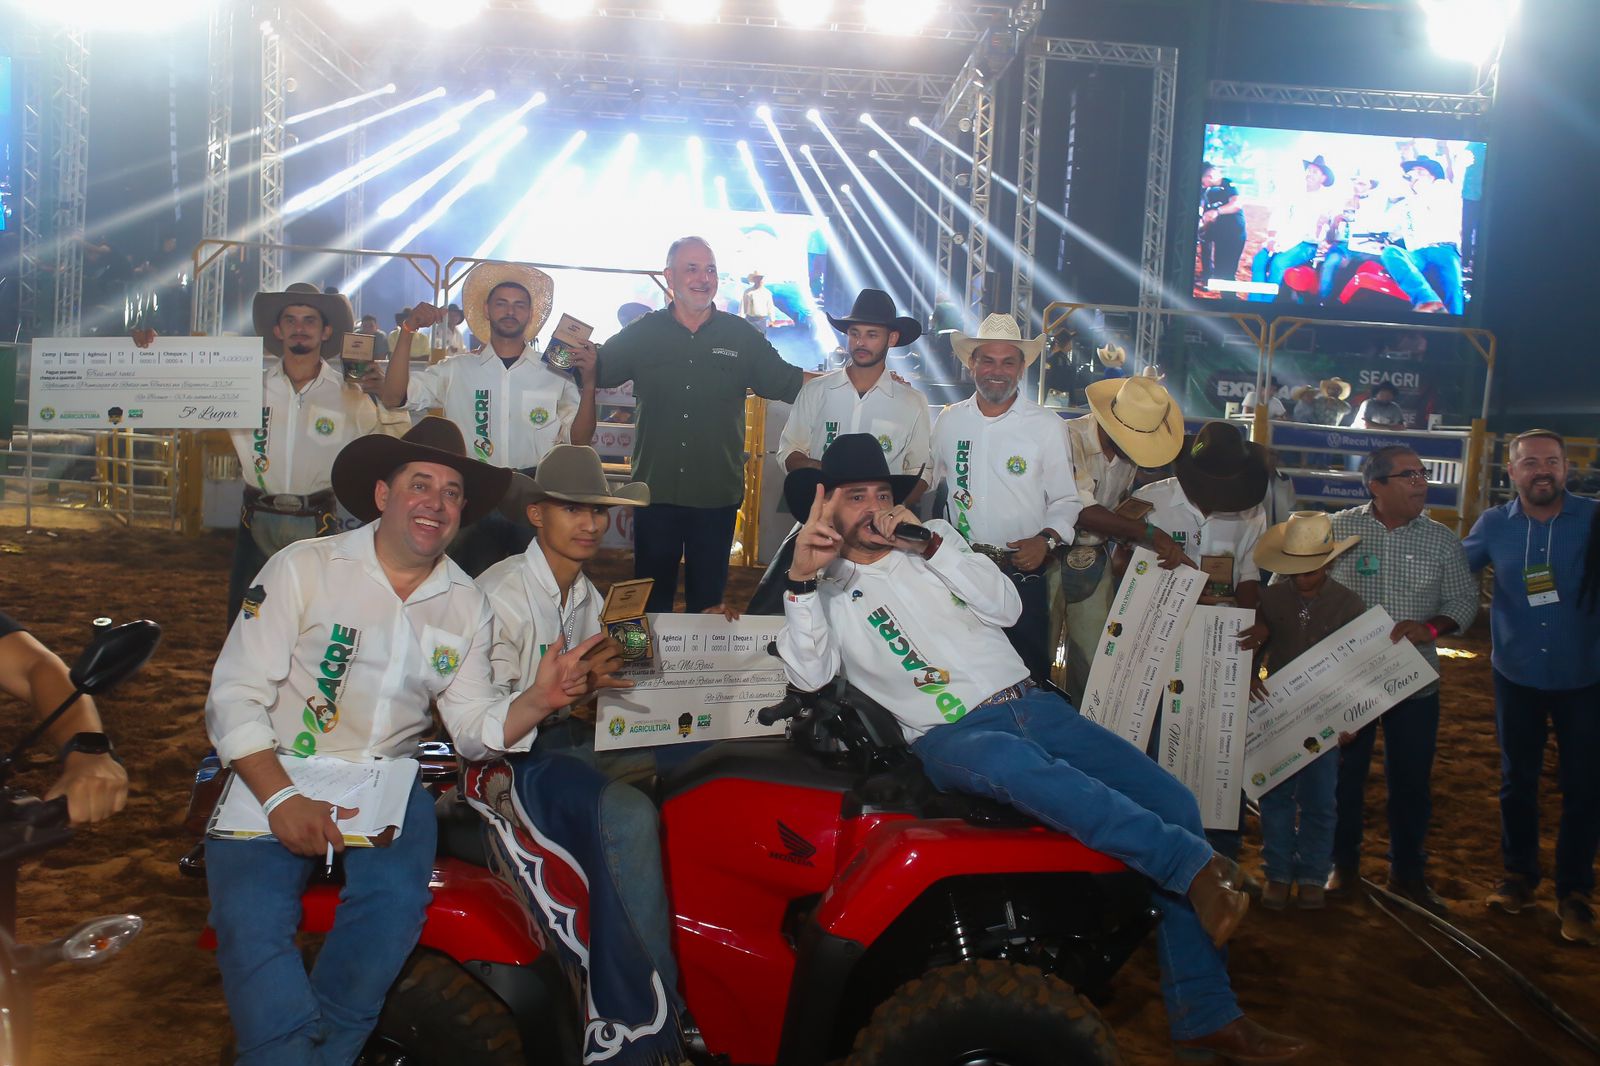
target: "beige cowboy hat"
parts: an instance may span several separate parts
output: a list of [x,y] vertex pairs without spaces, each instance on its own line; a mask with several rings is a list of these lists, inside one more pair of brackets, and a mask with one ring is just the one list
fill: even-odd
[[527,506],[548,499],[581,504],[635,507],[649,505],[650,499],[649,486],[638,482],[627,484],[612,492],[599,457],[592,447],[566,444],[554,446],[538,466],[534,477],[516,473],[500,503],[500,511],[506,518],[526,523]]
[[1166,375],[1157,365],[1152,364],[1146,366],[1140,371],[1138,376],[1155,380],[1158,382],[1164,382]]
[[461,431],[454,422],[438,416],[425,417],[399,438],[380,433],[360,436],[343,447],[334,460],[331,471],[332,487],[340,503],[355,517],[366,523],[380,517],[374,495],[375,484],[408,463],[432,463],[450,467],[462,474],[465,499],[460,521],[464,527],[491,512],[505,493],[512,471],[469,458]]
[[1291,389],[1289,393],[1289,398],[1295,402],[1299,402],[1315,394],[1317,391],[1316,387],[1309,385],[1300,385]]
[[1160,382],[1148,377],[1106,379],[1092,383],[1085,388],[1087,401],[1097,422],[1125,455],[1138,466],[1149,468],[1162,467],[1173,461],[1181,448],[1184,436],[1183,415],[1179,406]]
[[469,272],[463,287],[461,304],[469,331],[482,343],[487,344],[493,333],[487,315],[487,302],[491,292],[502,284],[515,284],[529,293],[532,311],[523,337],[527,341],[533,341],[550,315],[553,299],[553,282],[549,275],[534,267],[519,263],[497,262],[480,263]]
[[975,335],[969,336],[959,332],[954,333],[951,340],[953,351],[963,364],[970,366],[972,355],[978,346],[993,342],[1001,342],[1017,347],[1022,354],[1025,366],[1030,366],[1040,357],[1045,339],[1041,336],[1025,341],[1015,320],[1010,314],[994,313],[984,319]]
[[1334,540],[1330,517],[1325,512],[1299,511],[1291,514],[1287,521],[1273,526],[1261,535],[1252,555],[1258,566],[1276,573],[1290,575],[1312,572],[1326,565],[1360,541],[1360,535],[1340,540]]
[[1348,398],[1352,390],[1351,384],[1338,377],[1323,380],[1319,383],[1318,390],[1332,399],[1344,400]]
[[254,330],[262,338],[265,350],[271,355],[283,357],[283,343],[272,333],[284,309],[289,306],[309,306],[319,311],[327,325],[332,327],[332,333],[321,344],[321,358],[328,359],[341,353],[344,333],[354,332],[355,322],[352,306],[344,294],[324,293],[311,283],[292,283],[282,292],[257,292],[254,298],[252,310]]
[[1126,362],[1127,357],[1125,347],[1112,343],[1096,348],[1096,355],[1104,365],[1110,368],[1122,367]]

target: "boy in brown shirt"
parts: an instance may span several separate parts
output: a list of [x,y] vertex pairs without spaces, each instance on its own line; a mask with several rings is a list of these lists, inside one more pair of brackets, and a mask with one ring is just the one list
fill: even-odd
[[[1264,662],[1271,673],[1279,670],[1326,637],[1366,611],[1361,597],[1329,576],[1328,564],[1359,541],[1359,536],[1335,542],[1328,515],[1318,512],[1297,512],[1263,534],[1254,551],[1256,565],[1288,578],[1262,588],[1255,625],[1241,634],[1240,647],[1256,650],[1251,694],[1265,694],[1258,670]],[[1303,909],[1321,909],[1325,904],[1324,884],[1331,870],[1333,837],[1337,821],[1336,792],[1339,758],[1321,756],[1259,799],[1266,883],[1261,904],[1272,910],[1286,907],[1292,885],[1298,884],[1298,905]],[[1314,737],[1307,745],[1321,745]]]

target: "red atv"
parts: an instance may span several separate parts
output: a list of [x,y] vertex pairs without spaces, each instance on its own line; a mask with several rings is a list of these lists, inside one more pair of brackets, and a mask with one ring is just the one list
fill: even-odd
[[[844,1058],[859,1064],[1108,1063],[1117,1061],[1114,1039],[1091,1004],[1157,921],[1147,881],[1118,862],[993,801],[934,791],[905,745],[892,715],[854,692],[791,694],[761,714],[766,722],[790,718],[788,737],[720,742],[657,781],[667,885],[675,915],[675,946],[687,1002],[714,1057],[737,1064],[821,1064]],[[487,1066],[580,1062],[580,1010],[552,957],[541,953],[542,933],[511,888],[486,867],[484,824],[451,787],[441,793],[439,853],[428,920],[418,947],[395,985],[362,1061],[427,1066],[469,1061]],[[305,895],[304,929],[322,933],[331,927],[338,888],[315,883]],[[453,771],[436,756],[427,775],[449,780]]]

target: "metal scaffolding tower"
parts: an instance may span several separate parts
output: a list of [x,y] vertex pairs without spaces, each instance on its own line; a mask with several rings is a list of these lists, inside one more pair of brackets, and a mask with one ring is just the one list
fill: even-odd
[[260,253],[260,291],[273,292],[283,290],[283,266],[284,222],[282,211],[284,197],[285,95],[284,42],[271,16],[262,23],[260,35],[260,89],[261,119],[259,139],[259,239],[263,244]]
[[42,159],[44,130],[42,84],[46,75],[46,62],[42,56],[36,54],[22,59],[22,137],[19,194],[20,261],[19,265],[20,333],[24,340],[35,336],[40,308],[41,259],[44,252],[43,226],[44,220]]
[[954,276],[954,259],[956,242],[954,201],[946,190],[953,190],[956,170],[956,158],[948,151],[939,151],[938,156],[938,172],[941,189],[931,189],[932,198],[936,204],[940,224],[936,250],[937,288],[947,290]]
[[[229,220],[228,186],[229,178],[229,146],[232,132],[233,58],[233,4],[216,4],[210,12],[208,61],[209,65],[206,164],[202,218],[203,237],[222,239],[227,237]],[[194,332],[216,335],[222,331],[225,258],[197,271],[191,319]]]
[[969,205],[973,211],[968,227],[966,284],[962,301],[964,306],[971,307],[976,303],[979,311],[992,305],[994,294],[990,289],[988,276],[990,211],[993,165],[995,102],[993,91],[986,82],[980,82],[974,94],[972,121],[973,142]]
[[74,336],[81,332],[83,270],[83,242],[87,199],[89,59],[86,29],[73,24],[56,32],[53,43],[57,67],[52,91],[51,110],[54,128],[52,142],[56,197],[53,214],[56,283],[53,324],[55,336]]
[[1031,331],[1034,314],[1033,300],[1038,204],[1039,161],[1047,64],[1043,56],[1031,51],[1025,57],[1021,106],[1017,184],[1013,240],[1015,251],[1010,289],[1012,313],[1026,334]]
[[[365,182],[356,182],[344,194],[345,219],[343,240],[347,248],[362,248],[365,227]],[[366,156],[367,127],[360,127],[346,139],[346,167],[353,166]],[[362,267],[362,257],[352,254],[344,256],[344,278],[353,277]],[[353,309],[359,315],[360,307],[358,301]],[[359,293],[352,296],[352,300],[359,301]]]

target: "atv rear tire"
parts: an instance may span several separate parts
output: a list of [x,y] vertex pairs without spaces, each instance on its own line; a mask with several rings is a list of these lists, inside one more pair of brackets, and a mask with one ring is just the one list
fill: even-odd
[[359,1062],[367,1066],[403,1061],[408,1066],[447,1066],[469,1062],[477,1066],[524,1066],[523,1044],[516,1021],[503,1002],[451,958],[420,949],[412,954],[388,994],[381,1017]]
[[974,1066],[978,1064],[1021,1066],[1112,1066],[1120,1062],[1113,1035],[1093,1007],[1064,982],[1032,967],[987,960],[938,968],[902,986],[874,1011],[868,1023],[858,1034],[847,1066]]

